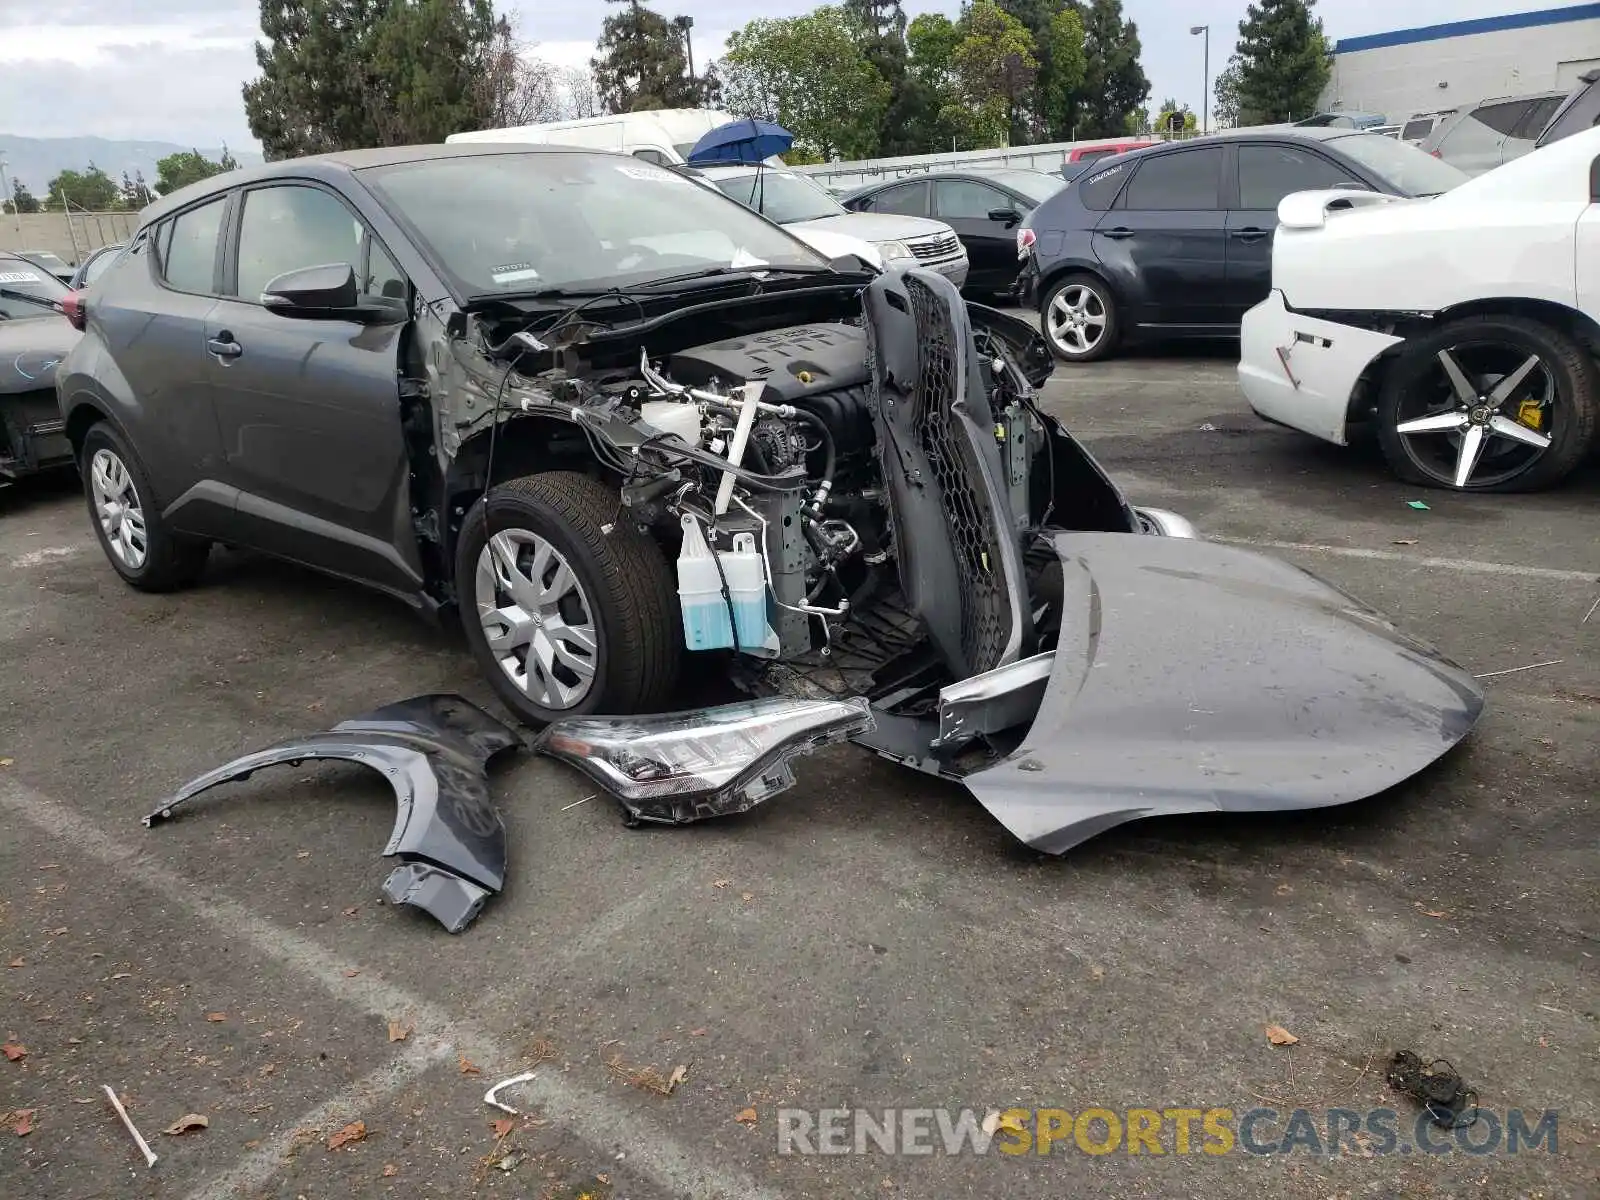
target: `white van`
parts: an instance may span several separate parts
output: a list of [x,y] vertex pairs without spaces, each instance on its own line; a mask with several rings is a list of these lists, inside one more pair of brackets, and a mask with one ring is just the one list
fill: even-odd
[[564,145],[628,154],[661,165],[683,164],[697,141],[709,131],[737,119],[724,111],[704,109],[666,109],[452,134],[445,139],[447,143],[480,142],[513,142]]

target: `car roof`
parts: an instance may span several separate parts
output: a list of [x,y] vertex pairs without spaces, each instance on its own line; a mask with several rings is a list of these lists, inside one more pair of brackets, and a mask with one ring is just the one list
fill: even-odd
[[892,186],[929,180],[967,180],[1003,184],[1007,175],[1029,175],[1047,179],[1060,178],[1052,173],[1016,166],[997,166],[992,168],[973,167],[910,173],[857,186],[846,193],[845,197],[855,197]]
[[308,177],[329,180],[365,169],[419,161],[510,154],[603,154],[607,152],[576,147],[512,142],[475,142],[467,143],[413,145],[347,150],[275,161],[223,172],[169,193],[140,212],[141,227],[199,199],[243,185],[285,177]]

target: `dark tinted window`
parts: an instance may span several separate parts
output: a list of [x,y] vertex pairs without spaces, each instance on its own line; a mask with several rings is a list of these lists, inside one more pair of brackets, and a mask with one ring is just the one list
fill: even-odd
[[927,212],[927,197],[928,187],[924,181],[885,189],[872,198],[865,208],[873,212],[920,216],[925,216]]
[[1163,210],[1209,210],[1219,208],[1219,175],[1224,153],[1221,148],[1214,147],[1159,155],[1143,161],[1125,193],[1123,207],[1132,210],[1156,211]]
[[1562,101],[1563,97],[1548,97],[1534,102],[1529,108],[1513,132],[1514,137],[1525,140],[1532,140],[1538,137]]
[[1544,145],[1600,124],[1600,82],[1594,82],[1577,91],[1566,100],[1550,125],[1546,134],[1540,135],[1540,144]]
[[983,184],[962,180],[943,180],[936,183],[934,192],[937,216],[944,219],[987,219],[989,212],[995,209],[1014,209],[1018,206],[1011,198],[998,190]]
[[1243,210],[1274,210],[1283,197],[1295,191],[1322,189],[1352,185],[1363,186],[1329,160],[1300,148],[1285,146],[1258,146],[1241,144],[1238,149],[1239,191],[1239,208]]
[[1078,161],[1093,161],[1103,157],[1114,155],[1117,151],[1113,148],[1104,148],[1084,151],[1078,155]]
[[181,291],[205,294],[214,293],[214,273],[218,243],[227,197],[220,197],[183,213],[168,222],[161,239],[162,250],[161,259],[162,274],[168,286]]
[[652,163],[663,166],[673,165],[672,160],[661,152],[654,149],[644,148],[633,152],[633,156]]
[[1114,202],[1118,193],[1127,180],[1130,172],[1128,164],[1122,163],[1089,175],[1078,184],[1080,201],[1090,210],[1101,211],[1109,209]]
[[1408,121],[1404,126],[1401,132],[1401,138],[1409,140],[1419,140],[1426,137],[1433,129],[1433,118],[1425,118],[1418,120]]
[[1524,100],[1518,100],[1487,105],[1477,108],[1470,117],[1498,134],[1509,135],[1527,113],[1533,102]]

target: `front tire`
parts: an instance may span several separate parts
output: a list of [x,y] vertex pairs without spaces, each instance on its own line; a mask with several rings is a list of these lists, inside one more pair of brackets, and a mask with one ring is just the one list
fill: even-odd
[[78,463],[93,528],[109,563],[127,584],[146,592],[166,592],[190,586],[203,571],[209,552],[209,543],[174,533],[161,514],[142,463],[122,433],[107,421],[92,426],[82,441]]
[[1600,373],[1585,349],[1567,335],[1539,321],[1522,317],[1487,315],[1456,319],[1406,345],[1387,374],[1376,411],[1377,435],[1386,460],[1400,479],[1429,486],[1479,492],[1535,491],[1558,484],[1581,463],[1594,444],[1600,421]]
[[1080,273],[1069,275],[1056,283],[1046,294],[1040,308],[1041,326],[1046,340],[1057,357],[1067,362],[1090,362],[1106,357],[1115,349],[1121,333],[1116,302],[1109,287],[1101,280],[1091,275]]
[[456,589],[463,626],[472,652],[502,700],[525,722],[537,727],[565,717],[594,713],[621,714],[660,711],[675,691],[683,644],[673,579],[659,545],[628,521],[615,489],[576,472],[549,472],[512,480],[497,486],[468,513],[456,551]]

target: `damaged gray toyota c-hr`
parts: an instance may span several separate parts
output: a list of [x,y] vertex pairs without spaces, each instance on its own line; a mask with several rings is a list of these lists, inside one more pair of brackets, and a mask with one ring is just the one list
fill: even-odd
[[[744,809],[788,786],[793,753],[841,739],[963,784],[1020,840],[1055,854],[1118,822],[1158,813],[1315,807],[1367,797],[1416,773],[1467,734],[1482,710],[1483,694],[1464,671],[1344,593],[1279,560],[1203,541],[1176,515],[1135,508],[1035,396],[1053,360],[1030,326],[974,303],[930,271],[877,274],[860,259],[826,259],[779,227],[683,177],[618,155],[476,143],[352,152],[235,171],[173,194],[145,213],[128,249],[76,311],[87,333],[59,373],[59,398],[87,480],[92,519],[114,569],[137,588],[174,588],[195,578],[213,541],[248,546],[368,583],[431,612],[459,611],[472,650],[504,704],[542,732],[539,748],[594,776],[636,820],[682,822]],[[674,711],[683,666],[725,675],[749,697],[731,706]]]

